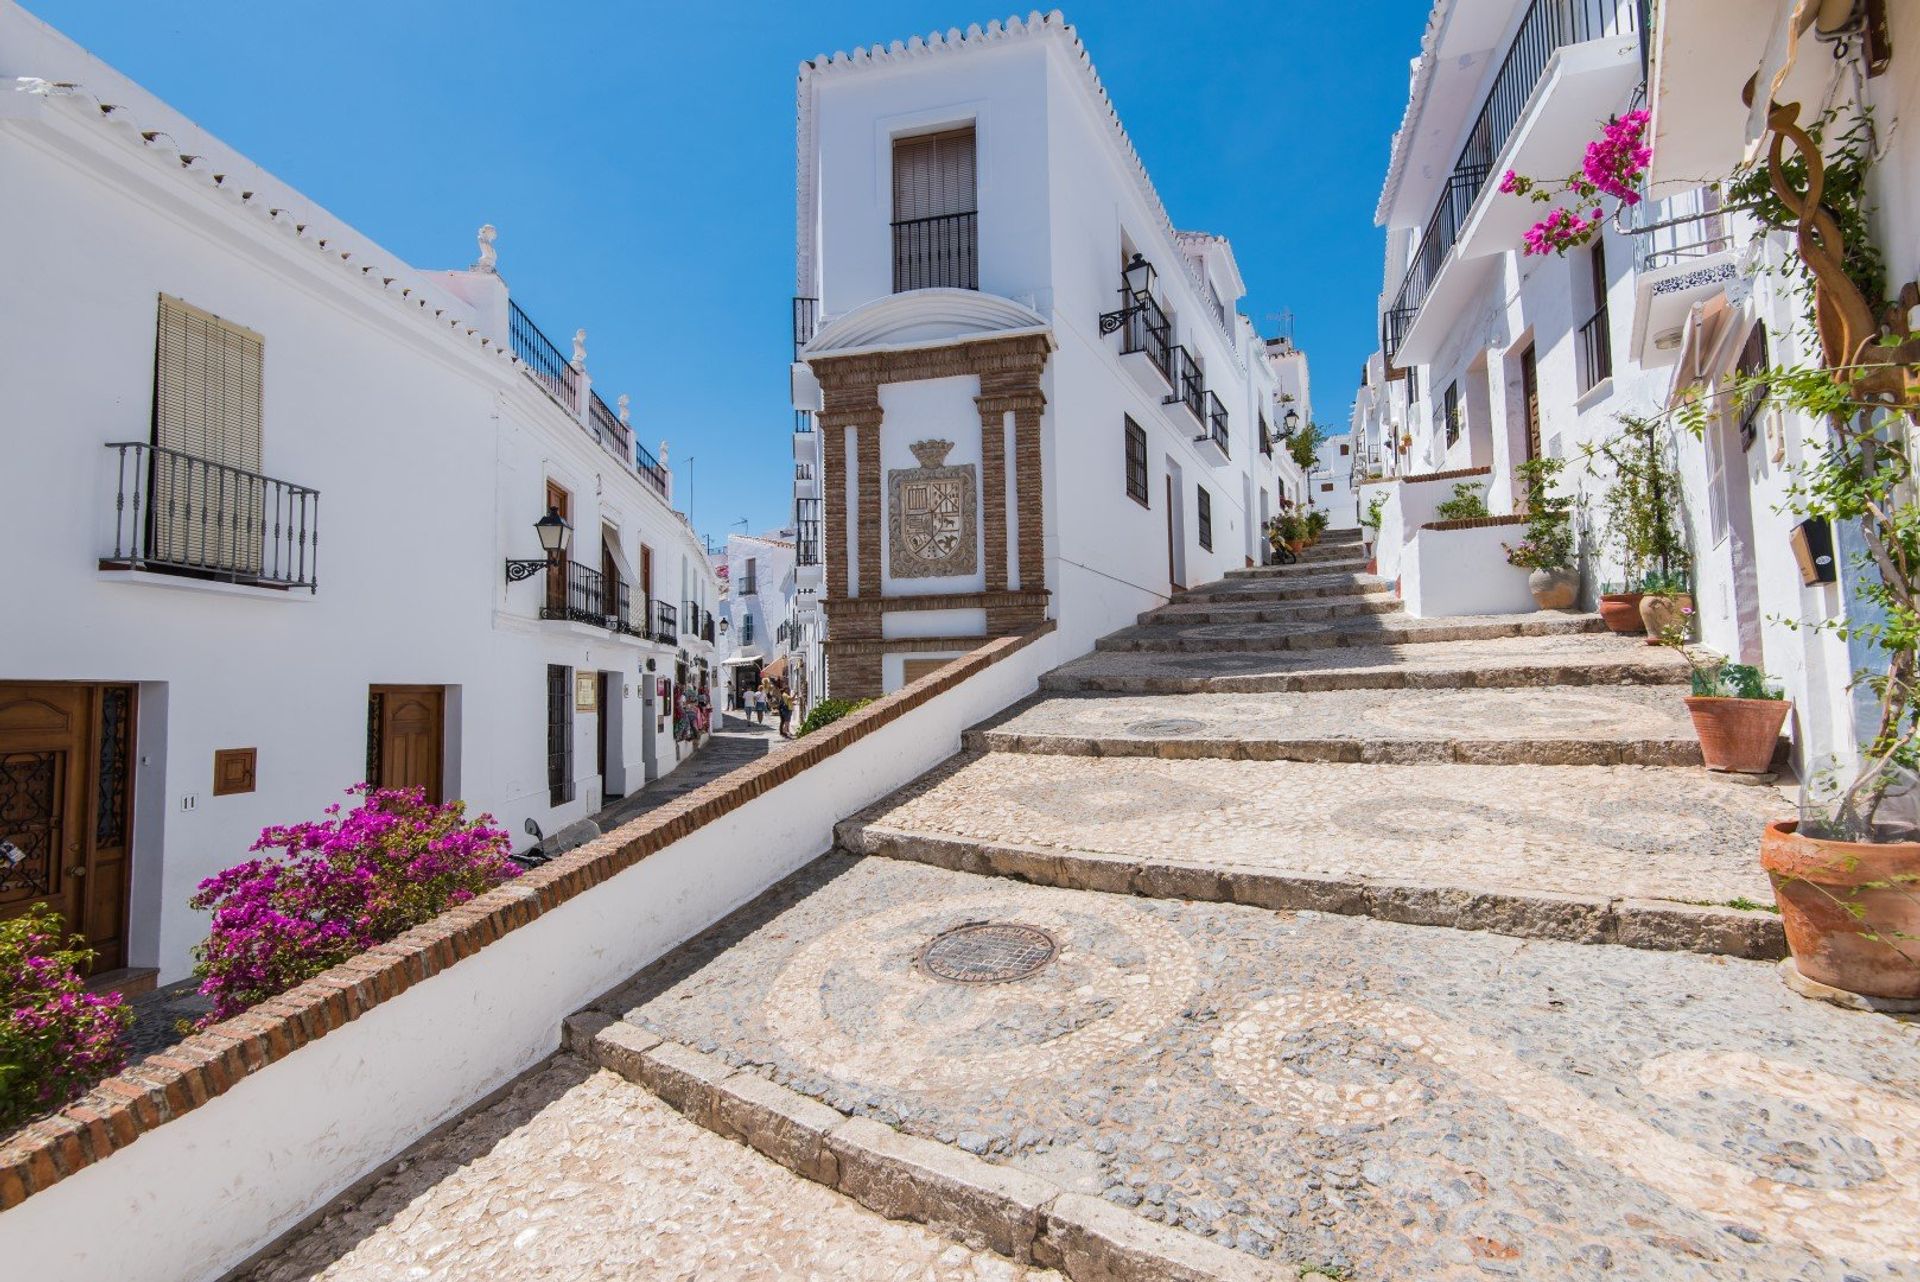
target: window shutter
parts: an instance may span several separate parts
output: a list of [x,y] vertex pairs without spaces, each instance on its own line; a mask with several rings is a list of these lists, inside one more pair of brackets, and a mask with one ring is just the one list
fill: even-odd
[[969,128],[896,141],[894,149],[894,221],[906,221],[975,211],[975,151],[973,130]]
[[263,549],[262,420],[263,339],[257,334],[169,296],[159,296],[154,422],[153,537],[158,558],[206,565],[209,569],[259,571]]

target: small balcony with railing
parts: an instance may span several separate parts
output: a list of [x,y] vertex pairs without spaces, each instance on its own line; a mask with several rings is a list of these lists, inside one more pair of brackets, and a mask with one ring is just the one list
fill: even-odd
[[1589,319],[1578,329],[1576,336],[1578,396],[1583,397],[1611,377],[1613,368],[1609,313],[1604,299]]
[[1202,410],[1203,432],[1194,438],[1200,453],[1216,465],[1224,465],[1230,458],[1229,419],[1226,408],[1215,393],[1209,390],[1204,393]]
[[680,637],[678,609],[672,603],[654,598],[651,604],[648,632],[652,639],[662,644],[672,646],[677,645]]
[[1481,97],[1458,154],[1443,181],[1409,258],[1407,269],[1382,316],[1383,349],[1389,362],[1403,366],[1430,362],[1451,329],[1458,308],[1468,304],[1503,252],[1514,248],[1541,209],[1536,203],[1491,192],[1497,175],[1509,168],[1532,174],[1555,174],[1574,168],[1601,121],[1627,97],[1641,73],[1639,0],[1531,0]]
[[892,242],[893,288],[894,293],[933,288],[979,289],[977,210],[895,221],[891,224]]
[[1151,393],[1163,395],[1173,385],[1172,364],[1173,360],[1172,323],[1156,300],[1149,296],[1139,302],[1138,307],[1122,322],[1120,350],[1123,364],[1142,387]]
[[100,570],[165,574],[189,580],[267,589],[317,591],[318,490],[145,441],[107,444],[115,485],[112,547],[98,558]]
[[1634,206],[1632,227],[1635,271],[1635,310],[1629,343],[1635,359],[1646,365],[1660,364],[1677,359],[1687,315],[1695,303],[1724,289],[1737,273],[1729,211],[1723,208],[1714,187],[1696,187]]
[[810,457],[794,462],[794,493],[796,498],[818,498],[820,494],[820,485],[817,465]]

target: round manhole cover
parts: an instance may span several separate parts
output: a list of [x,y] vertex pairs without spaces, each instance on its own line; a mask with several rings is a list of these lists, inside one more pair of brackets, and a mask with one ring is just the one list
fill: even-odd
[[985,984],[1011,982],[1027,978],[1047,965],[1058,952],[1057,943],[1047,931],[1031,926],[1012,923],[968,923],[937,935],[922,948],[916,962],[926,974],[945,982],[961,984]]
[[1128,727],[1129,734],[1145,737],[1169,737],[1193,734],[1205,728],[1205,723],[1198,720],[1178,718],[1169,718],[1136,723]]

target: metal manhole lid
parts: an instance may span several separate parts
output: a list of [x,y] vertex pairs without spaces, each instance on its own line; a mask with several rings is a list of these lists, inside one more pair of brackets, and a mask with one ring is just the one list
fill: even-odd
[[1030,977],[1051,962],[1059,950],[1054,937],[1043,929],[1025,924],[997,922],[974,922],[955,927],[934,937],[923,946],[915,960],[920,970],[936,979],[955,984],[986,984],[1012,982]]

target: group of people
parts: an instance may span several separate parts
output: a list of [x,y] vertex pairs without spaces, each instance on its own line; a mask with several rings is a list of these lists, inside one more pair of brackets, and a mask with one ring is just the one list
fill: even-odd
[[777,717],[780,735],[784,738],[792,738],[791,725],[794,709],[794,702],[783,681],[775,678],[764,678],[758,687],[747,690],[741,696],[741,710],[758,724],[765,724],[765,717],[770,714]]

